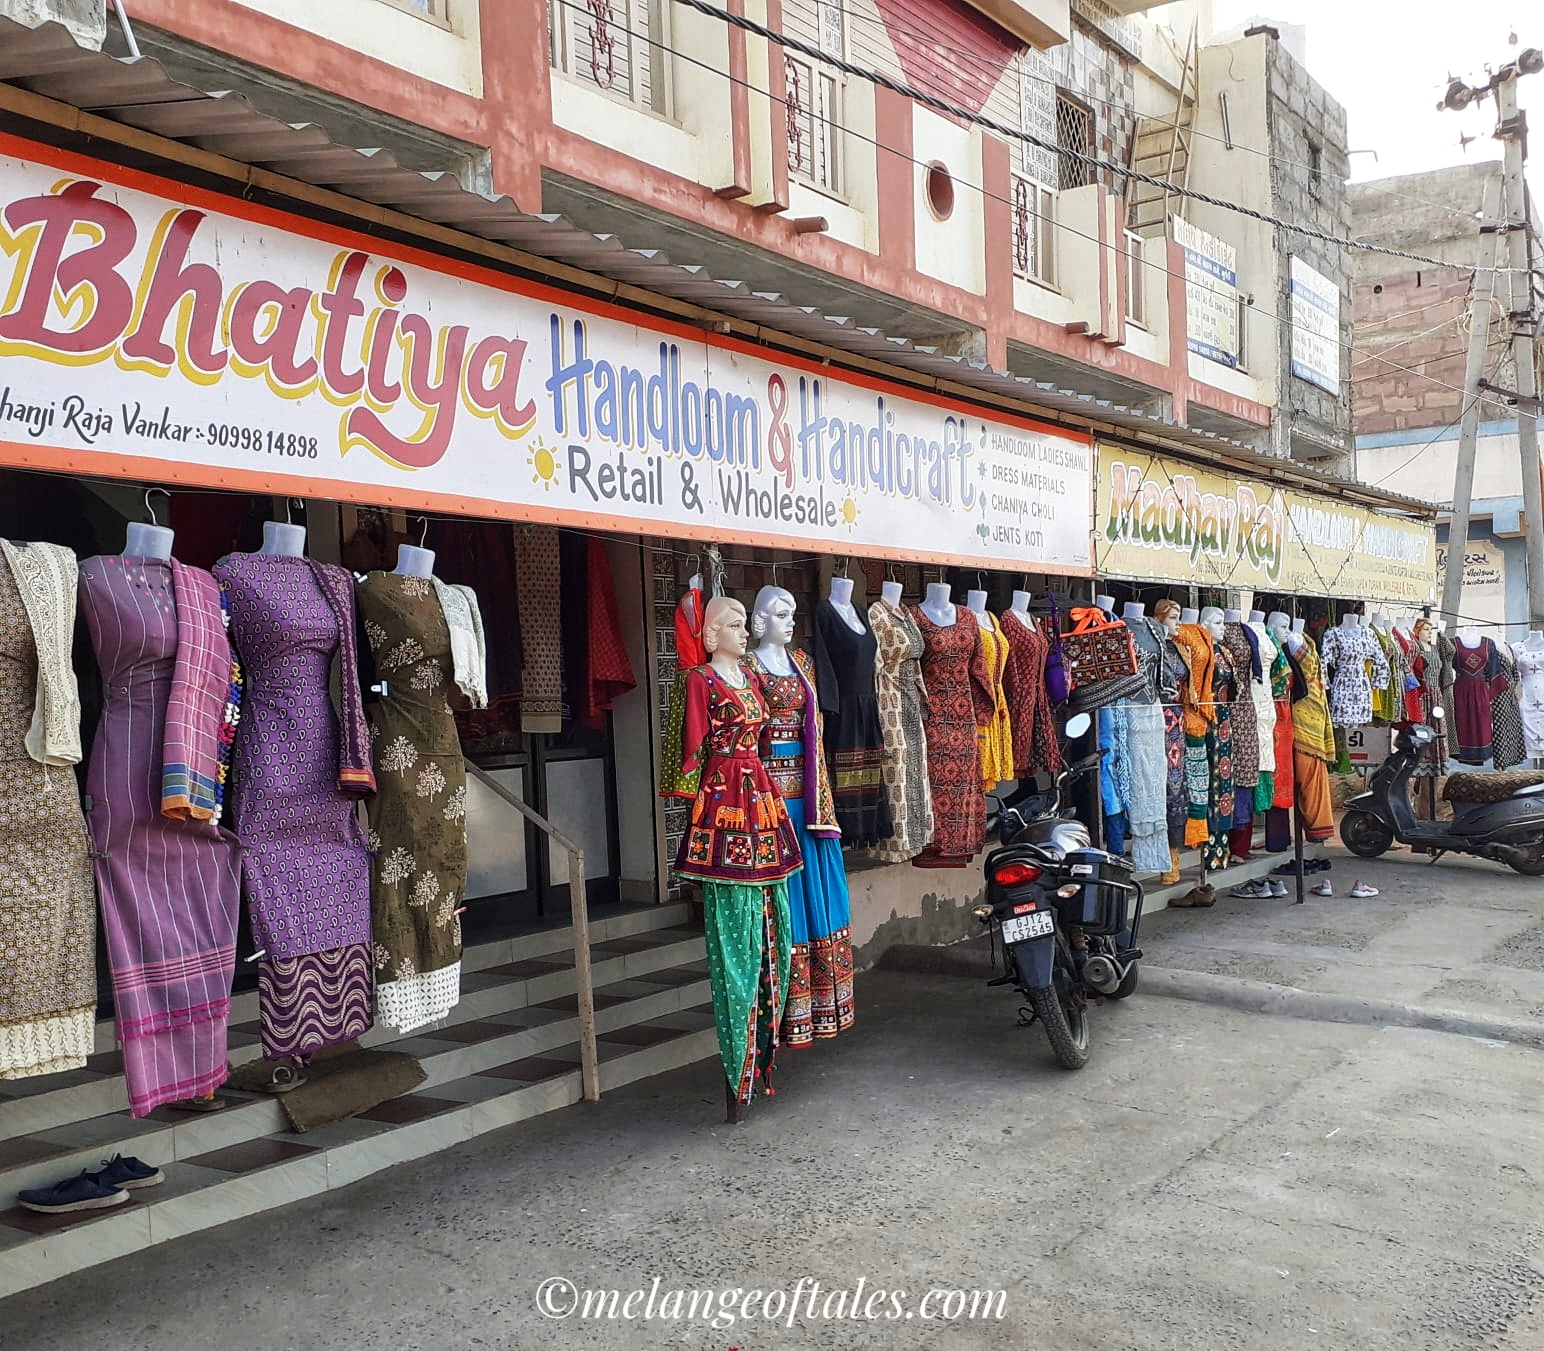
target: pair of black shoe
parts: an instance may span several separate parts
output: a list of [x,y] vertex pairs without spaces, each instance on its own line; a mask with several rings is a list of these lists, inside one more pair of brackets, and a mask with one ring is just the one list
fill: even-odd
[[164,1181],[164,1174],[158,1169],[135,1158],[116,1154],[98,1170],[85,1170],[80,1174],[47,1187],[19,1192],[18,1200],[23,1207],[42,1213],[57,1214],[109,1208],[128,1202],[129,1191],[158,1185]]
[[[1332,866],[1332,861],[1328,859],[1310,859],[1303,862],[1303,875],[1307,876],[1319,872],[1328,872]],[[1297,876],[1297,865],[1295,859],[1272,869],[1272,875],[1293,877]]]

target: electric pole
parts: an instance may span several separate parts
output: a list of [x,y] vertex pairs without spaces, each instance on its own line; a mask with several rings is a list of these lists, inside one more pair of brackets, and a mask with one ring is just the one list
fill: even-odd
[[[1494,73],[1488,85],[1474,90],[1457,79],[1450,82],[1442,107],[1458,110],[1491,92],[1496,96],[1498,119],[1495,135],[1504,145],[1502,184],[1503,214],[1500,230],[1503,240],[1516,390],[1501,390],[1481,379],[1473,393],[1485,390],[1498,394],[1516,408],[1524,519],[1525,562],[1530,628],[1544,628],[1544,469],[1539,460],[1537,419],[1540,409],[1537,383],[1536,352],[1538,321],[1532,286],[1529,205],[1525,177],[1527,121],[1519,105],[1517,88],[1519,77],[1544,71],[1544,52],[1532,47]],[[1473,457],[1468,462],[1469,483],[1455,486],[1455,508],[1460,497],[1467,502],[1472,492]],[[1456,556],[1462,577],[1462,553],[1455,553],[1454,529],[1449,532],[1449,576]],[[1463,521],[1465,538],[1469,522]],[[1445,589],[1444,608],[1449,604]]]

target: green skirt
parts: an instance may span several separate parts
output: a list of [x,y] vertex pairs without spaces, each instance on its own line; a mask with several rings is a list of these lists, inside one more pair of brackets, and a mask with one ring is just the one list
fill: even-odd
[[706,944],[716,1027],[724,1071],[742,1103],[750,1102],[758,1076],[769,1091],[790,970],[791,924],[786,880],[761,886],[705,881],[704,888]]

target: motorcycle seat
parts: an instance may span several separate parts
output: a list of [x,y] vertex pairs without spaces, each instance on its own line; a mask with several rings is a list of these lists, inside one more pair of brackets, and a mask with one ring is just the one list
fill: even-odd
[[1522,789],[1544,785],[1544,771],[1517,770],[1483,773],[1460,773],[1449,776],[1442,792],[1443,800],[1452,804],[1493,804],[1507,800]]

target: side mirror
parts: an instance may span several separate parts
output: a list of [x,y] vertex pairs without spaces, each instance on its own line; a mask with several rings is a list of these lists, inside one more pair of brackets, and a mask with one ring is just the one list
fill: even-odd
[[1065,736],[1070,740],[1079,738],[1086,734],[1092,725],[1091,716],[1085,712],[1079,712],[1068,719],[1064,729]]
[[1440,722],[1445,719],[1445,712],[1442,707],[1437,706],[1432,709],[1432,717],[1434,721]]

